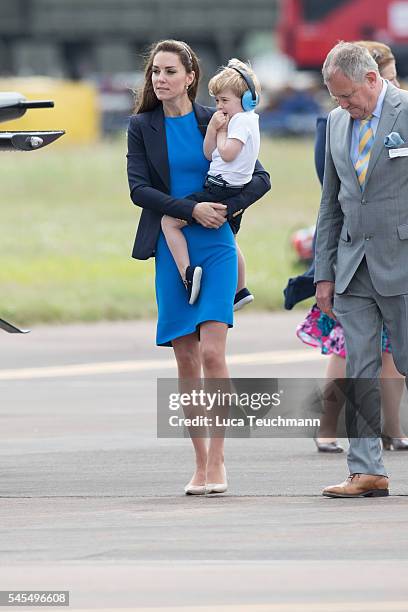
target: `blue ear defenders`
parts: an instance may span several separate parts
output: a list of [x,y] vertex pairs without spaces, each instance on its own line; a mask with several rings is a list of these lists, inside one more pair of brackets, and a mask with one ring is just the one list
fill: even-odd
[[229,65],[228,67],[233,69],[239,73],[248,86],[248,90],[244,92],[241,98],[241,104],[244,111],[251,111],[255,109],[259,102],[259,96],[256,91],[254,83],[252,79],[248,73],[234,66]]

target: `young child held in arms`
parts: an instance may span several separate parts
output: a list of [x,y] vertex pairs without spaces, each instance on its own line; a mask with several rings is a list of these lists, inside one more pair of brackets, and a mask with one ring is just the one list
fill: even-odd
[[[251,179],[260,148],[259,117],[254,111],[259,99],[260,86],[256,76],[249,66],[234,58],[209,81],[209,94],[215,98],[217,110],[213,115],[208,125],[203,146],[205,156],[211,162],[205,183],[203,192],[192,194],[188,198],[198,202],[222,202],[230,197],[237,195]],[[188,222],[165,215],[162,218],[162,229],[168,245],[187,290],[189,303],[193,305],[199,295],[203,271],[200,266],[191,266],[186,239],[181,230]],[[242,253],[237,243],[238,267],[238,279],[237,290],[234,301],[234,310],[238,310],[247,304],[253,301],[254,297],[245,286],[245,261]],[[241,212],[228,221],[235,236],[239,230],[242,216]]]

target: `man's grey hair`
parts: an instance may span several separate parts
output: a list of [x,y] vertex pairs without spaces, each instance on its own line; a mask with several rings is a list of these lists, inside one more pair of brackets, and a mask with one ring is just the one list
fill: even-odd
[[345,42],[341,42],[331,49],[327,56],[322,69],[323,78],[326,85],[330,81],[332,77],[337,71],[341,71],[346,77],[355,82],[363,83],[365,75],[371,70],[379,74],[378,66],[376,62],[370,54],[368,49],[353,43]]

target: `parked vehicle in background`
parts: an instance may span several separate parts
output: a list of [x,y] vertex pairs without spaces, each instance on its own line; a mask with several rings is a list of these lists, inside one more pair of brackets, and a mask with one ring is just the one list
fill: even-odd
[[282,51],[294,60],[299,69],[320,69],[329,50],[340,40],[379,40],[391,46],[397,59],[398,71],[401,76],[408,76],[408,0],[281,0],[278,30],[279,43]]

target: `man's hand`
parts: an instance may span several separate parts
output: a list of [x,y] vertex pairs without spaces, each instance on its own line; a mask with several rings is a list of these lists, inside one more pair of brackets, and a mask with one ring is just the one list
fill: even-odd
[[226,130],[229,122],[229,117],[222,112],[220,111],[216,111],[212,116],[208,125],[208,128],[212,128],[216,130],[216,131],[221,130]]
[[334,286],[334,282],[328,281],[319,281],[316,286],[316,299],[317,305],[321,311],[330,317],[334,319],[336,318],[332,310],[333,304]]
[[226,222],[227,206],[220,203],[202,202],[196,204],[193,210],[192,217],[203,226],[207,228],[219,228]]

